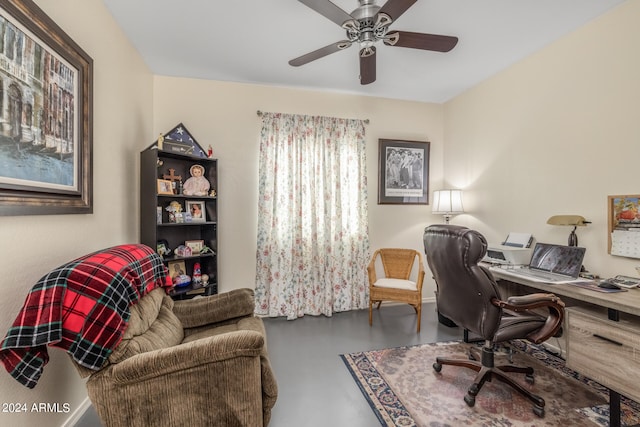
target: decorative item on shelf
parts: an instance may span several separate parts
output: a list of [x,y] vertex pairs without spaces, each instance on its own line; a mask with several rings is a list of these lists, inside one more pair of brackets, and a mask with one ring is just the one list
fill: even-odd
[[201,267],[200,263],[196,262],[195,264],[194,262],[194,268],[192,280],[195,286],[196,285],[200,285],[202,281],[201,274]]
[[551,217],[547,220],[547,224],[559,226],[573,226],[573,229],[570,234],[568,240],[568,246],[578,246],[578,238],[576,232],[577,226],[585,226],[591,222],[586,220],[583,216],[575,215],[556,215]]
[[172,182],[169,180],[161,179],[157,179],[157,191],[158,195],[173,195],[173,191]]
[[178,223],[183,222],[182,211],[182,206],[179,202],[175,201],[171,201],[165,209],[169,214],[169,223]]
[[158,254],[162,257],[166,257],[171,256],[171,250],[168,243],[166,239],[162,239],[157,241],[156,250]]
[[217,195],[217,193],[215,189],[211,189],[210,194],[209,193],[210,197],[216,197]]
[[205,168],[201,165],[197,164],[191,165],[190,171],[191,177],[186,180],[183,186],[183,193],[187,195],[206,196],[208,193],[210,188],[210,184],[204,176],[205,172]]
[[156,223],[158,224],[162,224],[162,208],[161,206],[157,206],[156,215]]
[[184,125],[181,123],[164,135],[163,150],[188,155],[204,158],[206,158],[207,154],[193,137]]
[[187,210],[183,214],[183,218],[185,223],[189,223],[193,222],[193,218],[191,212]]
[[187,286],[191,284],[191,277],[185,274],[177,276],[173,282],[174,286],[179,287],[183,287]]
[[157,147],[159,150],[163,150],[164,136],[161,134],[160,134],[157,141]]
[[163,174],[162,178],[171,182],[171,186],[173,194],[180,194],[178,183],[178,182],[182,182],[182,176],[180,175],[176,175],[175,173],[175,169],[173,168],[169,168],[169,174]]
[[204,240],[188,240],[186,241],[185,242],[185,246],[189,247],[192,251],[192,254],[195,255],[200,254],[205,246],[204,245]]
[[[186,271],[185,262],[181,260],[177,261],[169,261],[168,266],[169,274],[173,284],[177,286],[185,286],[190,283],[191,279],[190,277],[186,275]],[[185,285],[185,275],[188,279],[188,283],[187,281]]]
[[179,257],[188,257],[193,255],[192,250],[191,248],[185,245],[179,245],[174,251],[175,255]]
[[209,247],[205,245],[205,247],[204,245],[200,251],[200,254],[206,254],[210,253],[214,255],[215,255],[215,252]]
[[186,210],[190,212],[193,222],[206,222],[206,218],[205,205],[204,201],[191,201],[187,200],[186,203]]
[[208,148],[207,154],[208,158],[213,158],[213,150],[211,145],[209,145]]
[[202,282],[203,286],[207,286],[209,283],[209,276],[206,274],[202,274],[201,277]]
[[450,218],[454,215],[465,213],[462,203],[462,190],[447,189],[445,190],[440,190],[434,191],[433,199],[432,214],[440,214],[444,215],[445,223],[449,225]]

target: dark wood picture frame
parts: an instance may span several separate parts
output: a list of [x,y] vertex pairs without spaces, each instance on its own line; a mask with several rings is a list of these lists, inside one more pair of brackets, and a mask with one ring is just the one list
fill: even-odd
[[383,139],[379,139],[379,163],[378,176],[379,180],[378,191],[378,204],[428,204],[428,195],[429,157],[430,141],[414,141]]
[[0,216],[56,214],[89,214],[93,212],[92,177],[93,92],[93,59],[31,0],[0,0],[0,25],[4,36],[3,53],[14,60],[5,67],[0,66],[2,90],[9,90],[10,105],[0,111],[0,118],[4,125],[0,127],[0,163],[14,158],[27,173],[48,169],[35,166],[40,163],[59,167],[64,178],[59,182],[47,175],[23,176],[19,173],[11,174],[0,169]]

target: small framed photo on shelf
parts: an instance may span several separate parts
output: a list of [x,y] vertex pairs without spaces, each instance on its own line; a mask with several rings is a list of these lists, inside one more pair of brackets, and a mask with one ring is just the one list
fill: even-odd
[[173,190],[172,181],[163,179],[157,179],[157,193],[160,195],[174,195]]
[[206,222],[205,201],[186,201],[186,210],[191,213],[192,222]]
[[187,274],[186,273],[186,269],[185,262],[182,260],[178,261],[172,261],[168,262],[168,266],[169,274],[173,282],[175,283],[175,280],[178,276]]
[[170,256],[171,254],[171,250],[168,243],[166,239],[161,239],[157,241],[157,252],[160,256],[165,257]]
[[188,240],[186,241],[185,242],[185,246],[191,248],[193,255],[200,254],[200,253],[204,247],[204,240]]

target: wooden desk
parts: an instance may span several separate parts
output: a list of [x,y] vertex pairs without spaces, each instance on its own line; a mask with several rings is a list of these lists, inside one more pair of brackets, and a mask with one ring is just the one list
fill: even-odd
[[490,270],[498,283],[505,291],[504,297],[515,294],[531,293],[530,287],[534,292],[540,291],[553,293],[561,298],[567,306],[565,311],[564,336],[566,344],[566,363],[568,367],[606,386],[610,391],[610,426],[620,426],[620,393],[640,402],[640,289],[632,289],[626,292],[612,293],[599,292],[567,284],[549,284],[511,276],[498,270]]

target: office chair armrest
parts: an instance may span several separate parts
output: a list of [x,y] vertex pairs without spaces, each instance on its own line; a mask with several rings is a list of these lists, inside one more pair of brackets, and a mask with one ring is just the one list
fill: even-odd
[[513,296],[504,301],[493,299],[492,303],[504,309],[519,313],[528,312],[535,309],[542,308],[547,308],[549,312],[544,325],[527,336],[526,338],[535,343],[538,344],[559,333],[563,322],[565,305],[563,301],[555,295],[551,293],[537,293],[521,296]]
[[502,307],[516,311],[520,311],[549,306],[550,305],[558,305],[564,308],[564,304],[554,293],[537,293],[520,296],[512,296],[507,299],[506,306],[502,306]]

